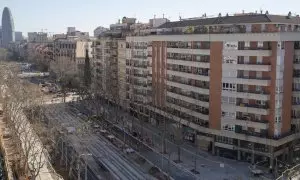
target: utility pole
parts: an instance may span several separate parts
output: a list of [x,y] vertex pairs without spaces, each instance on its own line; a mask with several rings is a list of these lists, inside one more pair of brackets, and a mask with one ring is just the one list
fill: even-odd
[[85,154],[85,180],[87,180],[87,156]]
[[78,168],[77,175],[77,179],[80,180],[80,170],[79,159],[77,162],[77,170]]

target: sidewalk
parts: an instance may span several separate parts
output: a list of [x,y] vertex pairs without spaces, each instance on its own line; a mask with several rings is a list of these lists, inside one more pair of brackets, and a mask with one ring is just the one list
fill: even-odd
[[[196,176],[200,179],[214,179],[218,180],[229,179],[250,179],[250,173],[248,168],[249,164],[244,162],[237,161],[215,156],[207,152],[198,149],[189,142],[185,142],[185,143],[181,145],[181,163],[176,164],[186,170],[190,171],[195,168],[195,158],[196,160],[196,170],[201,173]],[[156,127],[149,123],[144,122],[143,131],[144,137],[141,139],[152,139],[152,143],[148,144],[158,152],[162,152],[162,131]],[[168,154],[164,154],[164,158],[168,159],[170,155],[172,161],[179,159],[177,153],[178,150],[177,145],[173,143],[170,136],[166,135],[166,150]],[[139,131],[140,125],[140,121],[122,110],[118,110],[118,116],[124,116],[129,123],[133,122],[133,126],[138,127],[137,131]],[[116,115],[117,107],[108,107],[108,105],[104,105],[105,109],[109,111],[112,116],[111,119],[115,119]],[[118,126],[122,127],[122,122],[118,121]]]

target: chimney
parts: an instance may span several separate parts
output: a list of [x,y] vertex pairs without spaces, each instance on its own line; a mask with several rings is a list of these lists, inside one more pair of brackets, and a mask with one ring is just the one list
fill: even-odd
[[287,18],[290,19],[292,15],[291,11],[289,11]]
[[269,14],[268,10],[264,13],[267,15]]
[[229,15],[227,12],[226,16],[228,17]]
[[263,10],[260,10],[260,13],[263,14]]
[[205,14],[204,12],[203,17],[206,17],[206,13]]
[[220,12],[218,15],[218,17],[221,17],[222,16]]
[[242,14],[246,13],[244,12],[246,11],[242,10]]

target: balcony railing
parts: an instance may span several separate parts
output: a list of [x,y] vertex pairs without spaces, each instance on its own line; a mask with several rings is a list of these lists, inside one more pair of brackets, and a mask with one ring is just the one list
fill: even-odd
[[179,72],[192,74],[197,75],[205,76],[209,76],[208,73],[209,72],[194,72],[191,70],[181,70],[178,68],[167,68],[167,70]]
[[271,78],[269,77],[262,77],[250,76],[238,75],[237,78],[246,79],[262,80],[271,80]]
[[267,105],[262,105],[254,104],[240,103],[238,101],[236,105],[242,107],[254,108],[263,109],[269,109],[269,106]]
[[271,47],[267,46],[269,47],[244,47],[240,46],[239,45],[238,50],[271,50]]
[[133,55],[133,58],[139,58],[146,59],[148,57],[145,55]]
[[270,122],[267,120],[260,120],[248,117],[237,116],[236,118],[237,120],[248,121],[260,123],[265,123],[265,124]]
[[291,131],[287,133],[277,136],[269,136],[266,131],[266,133],[262,133],[254,132],[246,130],[237,130],[236,128],[235,132],[241,134],[243,134],[251,136],[259,137],[264,138],[277,140],[291,135],[295,132]]
[[263,90],[259,91],[253,90],[245,90],[241,88],[239,88],[238,87],[237,92],[248,93],[257,94],[268,95],[268,93]]
[[250,65],[271,65],[271,63],[269,62],[253,63],[249,62],[245,62],[242,60],[238,60],[237,64],[241,64]]
[[300,76],[300,74],[295,74],[294,72],[293,77],[299,78]]
[[194,93],[188,94],[186,94],[182,92],[174,90],[170,88],[169,87],[168,91],[176,94],[184,96],[190,98],[204,102],[209,102],[209,98],[208,96],[206,97],[198,97],[201,95],[192,94]]
[[147,49],[148,46],[131,46],[135,49]]
[[178,83],[192,86],[204,89],[209,89],[209,85],[204,85],[197,83],[188,82],[179,80],[178,78],[167,78],[167,80]]

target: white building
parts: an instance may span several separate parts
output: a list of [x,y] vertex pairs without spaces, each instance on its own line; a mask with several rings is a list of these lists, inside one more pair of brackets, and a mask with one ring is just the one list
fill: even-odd
[[43,32],[28,32],[28,42],[33,42],[40,43],[47,42],[48,40],[48,34]]

